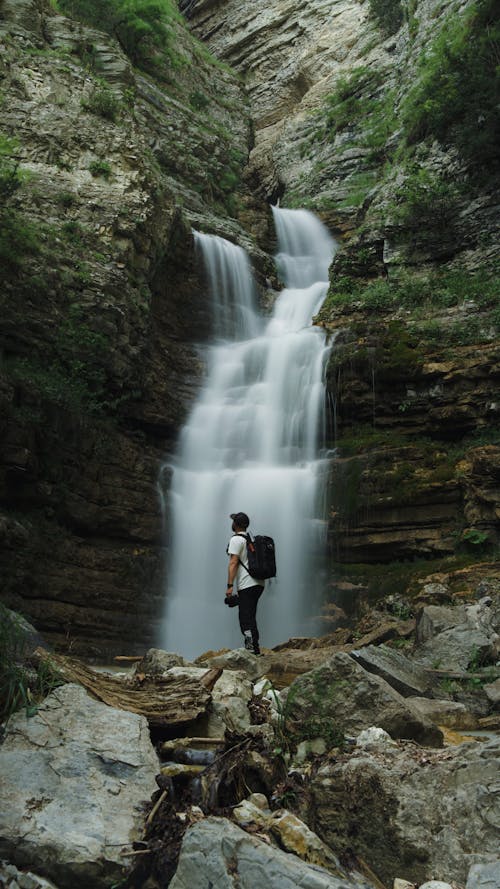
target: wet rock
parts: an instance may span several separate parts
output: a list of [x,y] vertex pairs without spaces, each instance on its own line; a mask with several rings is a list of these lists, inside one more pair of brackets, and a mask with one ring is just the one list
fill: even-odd
[[301,732],[307,731],[307,737],[315,736],[330,740],[330,746],[335,746],[332,730],[337,734],[337,744],[343,734],[355,735],[364,729],[373,726],[381,727],[394,738],[409,738],[430,746],[442,746],[442,734],[439,729],[411,708],[409,702],[397,693],[385,680],[368,672],[346,653],[338,653],[316,669],[300,677],[292,684],[287,705],[287,727],[295,733],[297,740],[301,741]]
[[146,719],[135,714],[111,708],[93,699],[79,686],[69,684],[53,691],[30,720],[21,712],[9,721],[4,742],[0,749],[0,854],[7,856],[19,867],[39,868],[63,889],[92,885],[103,889],[122,877],[126,860],[122,854],[141,835],[143,823],[142,809],[156,788],[155,777],[158,771],[158,759],[151,743]]
[[351,656],[368,671],[382,677],[398,692],[405,697],[417,695],[425,696],[431,689],[433,683],[427,672],[400,652],[383,645],[378,646],[368,646],[351,652]]
[[254,889],[258,886],[265,886],[269,889],[281,889],[285,886],[299,886],[303,889],[344,889],[353,884],[347,878],[339,878],[321,868],[305,863],[295,856],[282,851],[245,832],[227,820],[210,817],[189,828],[183,840],[177,871],[170,884],[170,889],[208,889],[215,886],[226,889]]
[[411,745],[384,746],[368,752],[356,748],[344,762],[327,763],[319,769],[311,784],[313,821],[310,826],[339,855],[348,848],[366,861],[385,884],[391,882],[395,873],[402,873],[417,885],[429,879],[442,879],[463,885],[472,864],[489,862],[497,853],[497,823],[500,812],[500,798],[497,791],[497,759],[500,753],[500,740],[494,739],[485,743],[466,743],[440,751],[420,750]]

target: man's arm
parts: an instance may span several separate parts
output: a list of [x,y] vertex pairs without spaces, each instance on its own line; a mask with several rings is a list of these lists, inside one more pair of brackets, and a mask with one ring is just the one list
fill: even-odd
[[239,560],[237,555],[232,554],[229,559],[228,572],[228,582],[227,595],[231,595],[233,592],[233,587],[235,578],[238,570],[239,564]]

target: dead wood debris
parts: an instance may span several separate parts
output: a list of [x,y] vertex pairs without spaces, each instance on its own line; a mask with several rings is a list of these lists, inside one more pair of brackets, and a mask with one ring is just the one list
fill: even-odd
[[186,676],[168,676],[118,678],[109,674],[97,672],[77,659],[48,652],[41,648],[37,648],[33,658],[39,662],[47,662],[68,681],[79,683],[97,698],[110,706],[145,716],[151,726],[170,726],[190,722],[205,712],[211,699],[210,691],[221,674],[221,670],[210,670],[200,679],[191,678]]

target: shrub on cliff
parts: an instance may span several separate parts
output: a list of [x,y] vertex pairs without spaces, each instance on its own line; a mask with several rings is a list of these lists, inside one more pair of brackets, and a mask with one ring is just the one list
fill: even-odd
[[[58,5],[61,11],[70,16],[81,20],[107,33],[118,41],[126,55],[131,59],[132,63],[147,70],[155,67],[158,62],[157,53],[163,57],[168,54],[172,19],[178,17],[179,14],[172,0],[106,0],[105,4],[98,0],[58,0]],[[175,63],[175,55],[170,51],[170,61]]]
[[500,25],[500,0],[481,0],[460,16],[450,18],[433,42],[429,50],[420,59],[417,83],[407,96],[402,109],[407,143],[411,145],[430,137],[453,143],[478,172],[484,167],[483,173],[490,174],[493,163],[498,167],[498,145],[500,141],[500,69],[499,61]]
[[389,36],[395,34],[403,24],[404,16],[401,0],[369,0],[370,12],[377,22],[382,31]]

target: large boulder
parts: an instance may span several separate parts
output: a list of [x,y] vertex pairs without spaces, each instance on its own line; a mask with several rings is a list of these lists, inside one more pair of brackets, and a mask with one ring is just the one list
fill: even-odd
[[415,656],[421,665],[428,667],[436,667],[453,671],[462,671],[497,659],[500,651],[500,604],[489,597],[485,597],[474,604],[454,607],[428,606],[422,609],[417,618],[416,637],[418,645]]
[[411,739],[428,746],[442,746],[443,738],[441,731],[432,723],[420,714],[383,679],[368,672],[349,655],[341,652],[336,654],[321,666],[296,679],[290,688],[285,708],[286,723],[297,739],[323,737],[330,747],[341,740],[343,734],[356,735],[364,729],[373,726],[381,727],[393,737]]
[[418,664],[414,663],[398,650],[382,645],[369,645],[358,650],[352,651],[351,656],[363,667],[370,672],[380,676],[384,679],[403,696],[424,696],[430,692],[433,684],[428,672]]
[[18,866],[30,868],[52,879],[63,889],[105,888],[123,877],[123,867],[129,861],[124,854],[130,851],[132,842],[140,836],[143,823],[143,808],[156,788],[155,777],[160,767],[150,738],[146,719],[133,713],[111,708],[93,699],[78,685],[68,684],[52,692],[30,720],[21,712],[10,720],[0,752],[0,854]]
[[340,878],[319,867],[304,862],[292,854],[288,854],[247,833],[226,819],[210,817],[194,825],[187,831],[182,844],[177,871],[170,884],[170,889],[250,889],[262,886],[268,889],[284,889],[299,886],[303,889],[347,889],[356,885],[361,889],[360,883],[354,883],[345,878]]
[[411,697],[409,702],[413,708],[426,718],[438,725],[456,729],[472,729],[477,727],[477,720],[475,715],[469,711],[465,705],[459,702],[447,700],[440,700],[417,697]]
[[319,769],[311,783],[311,827],[338,854],[353,853],[365,860],[385,885],[391,885],[395,874],[418,885],[428,879],[442,879],[464,885],[471,866],[496,860],[498,852],[498,824],[500,816],[500,796],[498,792],[498,760],[500,753],[500,740],[496,739],[484,744],[472,742],[440,751],[422,751],[411,744],[383,745],[369,753],[358,747],[348,758],[327,763]]

